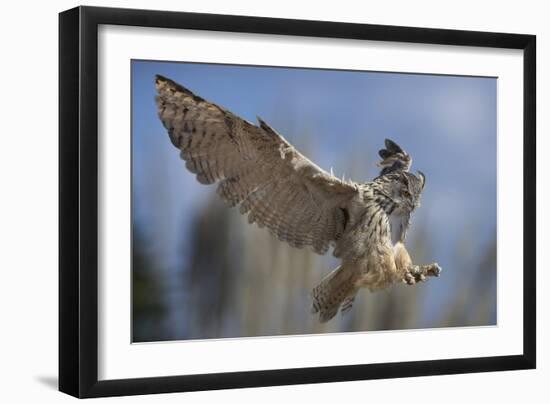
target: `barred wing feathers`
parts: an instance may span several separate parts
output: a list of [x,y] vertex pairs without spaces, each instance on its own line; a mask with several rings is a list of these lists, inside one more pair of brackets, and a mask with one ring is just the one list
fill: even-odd
[[357,194],[357,185],[342,181],[323,170],[300,153],[277,132],[259,118],[259,127],[240,118],[229,111],[200,97],[173,81],[158,75],[156,81],[158,114],[169,134],[173,144],[181,150],[181,158],[186,161],[186,168],[196,175],[198,182],[205,184],[218,183],[217,193],[231,206],[240,205],[240,212],[247,215],[250,223],[256,222],[260,227],[267,227],[278,239],[298,248],[309,246],[317,253],[324,254],[331,243],[339,239],[345,228],[347,219],[346,204]]

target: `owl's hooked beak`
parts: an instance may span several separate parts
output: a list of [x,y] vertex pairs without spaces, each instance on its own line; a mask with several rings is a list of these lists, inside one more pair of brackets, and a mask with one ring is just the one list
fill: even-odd
[[420,182],[421,188],[421,190],[423,190],[425,185],[425,182],[426,178],[424,173],[419,170],[417,170],[417,176]]
[[417,208],[421,206],[420,200],[421,198],[421,194],[425,186],[426,180],[425,174],[421,171],[417,169],[417,177],[419,181],[420,189],[420,190],[416,196],[415,201],[415,208]]

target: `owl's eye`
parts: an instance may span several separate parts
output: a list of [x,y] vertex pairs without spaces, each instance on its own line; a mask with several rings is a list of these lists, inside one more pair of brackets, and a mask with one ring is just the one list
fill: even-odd
[[403,190],[402,191],[402,196],[407,197],[405,198],[410,198],[411,196],[411,194],[409,190],[405,189]]

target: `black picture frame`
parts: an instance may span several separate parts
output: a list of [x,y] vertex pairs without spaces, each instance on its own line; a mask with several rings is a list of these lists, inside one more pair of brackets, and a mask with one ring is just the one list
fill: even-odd
[[[59,20],[59,236],[59,390],[80,398],[267,386],[480,372],[536,368],[536,144],[536,36],[528,35],[403,27],[316,21],[125,9],[79,7],[60,13]],[[523,288],[523,351],[521,355],[324,367],[304,368],[98,381],[98,375],[98,127],[98,28],[99,24],[169,28],[350,39],[518,49],[523,50],[524,71],[523,110],[524,171]]]

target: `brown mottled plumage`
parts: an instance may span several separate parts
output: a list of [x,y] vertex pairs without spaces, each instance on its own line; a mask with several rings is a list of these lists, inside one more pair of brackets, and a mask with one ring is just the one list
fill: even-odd
[[342,264],[328,275],[312,291],[312,311],[319,312],[321,321],[329,321],[341,308],[342,312],[350,309],[357,291],[363,287],[373,290],[387,287],[397,281],[413,284],[425,280],[426,276],[438,276],[441,270],[437,264],[418,266],[413,264],[404,245],[410,214],[417,206],[425,181],[422,172],[417,176],[408,172],[412,161],[409,155],[393,141],[385,140],[386,149],[380,150],[382,172],[371,182],[360,184],[341,180],[323,170],[300,153],[276,131],[259,118],[259,125],[255,125],[214,104],[203,99],[170,79],[157,75],[156,80],[158,115],[169,133],[172,143],[179,149],[189,171],[196,174],[198,181],[204,184],[218,183],[217,191],[221,198],[231,206],[239,205],[240,213],[248,215],[249,222],[266,228],[280,240],[298,248],[309,247],[319,254],[324,254],[332,244],[335,256],[342,259]]

